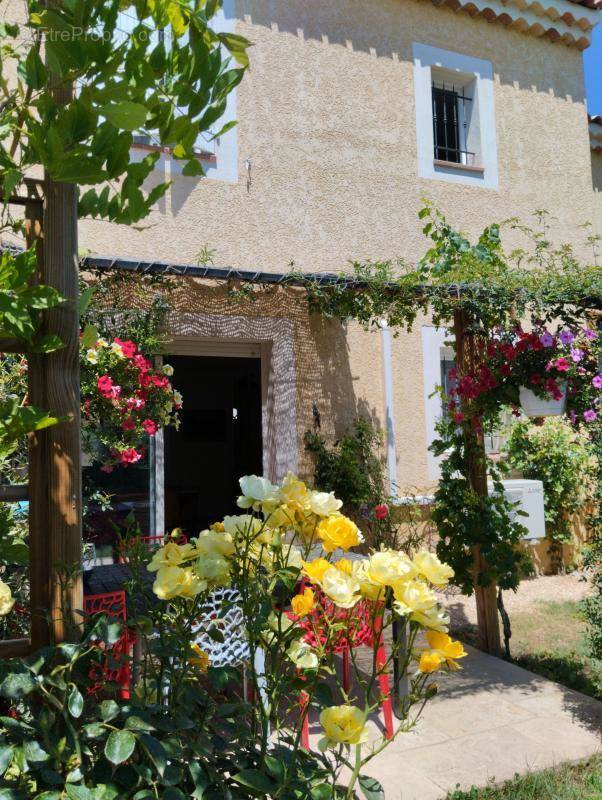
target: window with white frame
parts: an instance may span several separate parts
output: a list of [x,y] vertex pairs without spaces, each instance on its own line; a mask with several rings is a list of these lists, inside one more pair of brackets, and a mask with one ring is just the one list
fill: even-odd
[[420,177],[464,183],[497,190],[498,176],[493,87],[493,67],[491,62],[414,42],[413,47],[417,140],[418,169]]

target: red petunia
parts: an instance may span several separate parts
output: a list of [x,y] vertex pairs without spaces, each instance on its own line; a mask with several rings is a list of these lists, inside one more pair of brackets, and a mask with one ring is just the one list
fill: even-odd
[[158,429],[158,425],[154,421],[150,419],[145,419],[142,423],[143,428],[149,436],[155,435]]

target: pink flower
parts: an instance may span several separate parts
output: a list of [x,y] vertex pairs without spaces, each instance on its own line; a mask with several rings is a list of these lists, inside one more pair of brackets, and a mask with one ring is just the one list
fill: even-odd
[[555,368],[559,371],[567,371],[570,367],[569,360],[563,357],[559,357],[554,363]]
[[134,365],[139,369],[143,371],[149,371],[152,367],[152,363],[140,354],[134,355],[133,361]]
[[464,415],[463,413],[459,411],[454,414],[454,420],[457,424],[461,424],[464,420]]
[[154,421],[150,419],[145,419],[142,423],[143,428],[149,436],[155,435],[158,429],[158,425]]
[[135,429],[136,426],[134,421],[131,417],[127,417],[122,423],[122,429],[126,431],[136,430]]
[[134,448],[129,448],[122,451],[120,455],[121,461],[124,465],[137,463],[141,459],[142,455]]
[[593,422],[597,419],[597,414],[595,410],[591,409],[587,409],[583,414],[584,421],[588,423]]
[[133,358],[135,355],[137,350],[136,345],[132,342],[128,340],[124,341],[119,339],[120,338],[115,337],[113,341],[120,346],[124,356],[127,358]]
[[168,378],[164,376],[152,375],[152,381],[155,387],[160,388],[168,388],[170,384]]
[[389,509],[387,504],[380,504],[375,507],[375,517],[379,520],[383,520],[387,518],[389,514]]
[[598,374],[592,379],[592,383],[595,388],[598,389],[602,389],[602,375]]
[[109,375],[103,375],[98,378],[97,382],[97,386],[99,391],[102,396],[108,399],[112,397],[113,382]]
[[109,474],[113,472],[114,470],[114,466],[105,464],[100,467],[101,472]]

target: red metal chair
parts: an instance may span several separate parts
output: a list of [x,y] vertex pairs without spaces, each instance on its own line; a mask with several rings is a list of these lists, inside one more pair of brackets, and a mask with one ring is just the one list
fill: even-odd
[[[345,622],[345,628],[338,631],[330,644],[331,652],[342,655],[343,687],[345,694],[349,692],[351,682],[350,665],[350,650],[363,646],[376,648],[376,665],[381,696],[381,704],[386,738],[391,740],[394,731],[389,681],[386,667],[387,657],[382,631],[383,617],[383,608],[380,602],[376,609],[374,602],[366,599],[361,599],[350,609],[341,609],[325,597],[319,589],[312,587],[318,602],[311,614],[299,619],[292,612],[287,615],[293,619],[306,631],[304,641],[311,646],[324,645],[328,636],[328,627],[326,622]],[[303,692],[300,701],[303,716],[301,744],[304,749],[309,750],[309,723],[307,711],[308,696]],[[301,584],[301,592],[307,586],[304,580]]]
[[93,667],[89,676],[93,683],[87,690],[89,694],[96,694],[104,688],[108,682],[116,684],[120,687],[119,696],[123,699],[130,699],[131,677],[131,655],[136,638],[134,633],[127,628],[127,616],[126,595],[124,589],[113,592],[84,596],[84,610],[87,615],[91,616],[101,613],[106,614],[108,618],[122,622],[123,632],[114,644],[101,646],[105,654],[102,665],[98,667]]
[[188,537],[182,533],[176,539],[168,535],[158,535],[134,537],[126,542],[120,542],[117,549],[118,557],[118,563],[127,563],[127,557],[126,546],[134,546],[141,543],[146,549],[150,553],[167,543],[168,541],[172,541],[179,545],[188,544]]

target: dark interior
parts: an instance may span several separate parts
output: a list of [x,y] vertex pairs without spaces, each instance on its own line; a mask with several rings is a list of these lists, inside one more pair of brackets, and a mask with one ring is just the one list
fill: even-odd
[[182,393],[184,405],[180,415],[181,423],[179,430],[165,429],[165,527],[167,531],[180,526],[189,537],[228,514],[237,513],[236,499],[240,493],[237,479],[246,474],[262,474],[261,360],[257,358],[166,356],[165,360],[174,367],[173,386]]

